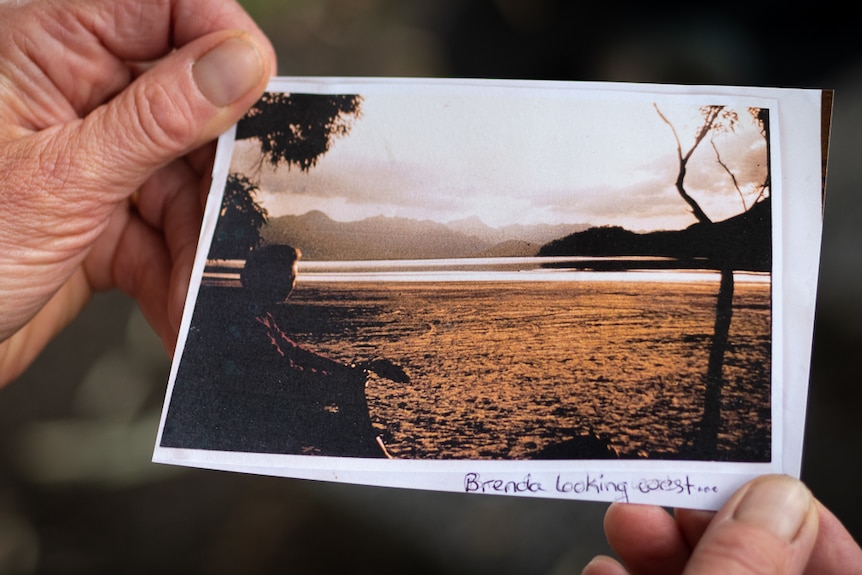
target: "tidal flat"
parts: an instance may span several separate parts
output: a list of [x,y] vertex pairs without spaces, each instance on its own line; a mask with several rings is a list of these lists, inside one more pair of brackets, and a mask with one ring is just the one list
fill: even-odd
[[[348,364],[383,358],[405,369],[411,380],[401,384],[370,373],[366,389],[371,419],[393,457],[411,459],[531,459],[544,457],[556,447],[593,437],[621,459],[689,459],[688,449],[700,422],[719,282],[648,282],[562,281],[557,282],[463,282],[397,283],[344,282],[299,284],[287,303],[278,306],[279,324],[300,344]],[[724,361],[721,421],[716,460],[769,462],[771,434],[771,306],[769,283],[736,282],[729,342]]]

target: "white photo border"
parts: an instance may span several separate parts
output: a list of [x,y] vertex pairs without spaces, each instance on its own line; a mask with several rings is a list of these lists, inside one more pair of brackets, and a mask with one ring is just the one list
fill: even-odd
[[769,109],[772,146],[773,249],[772,370],[772,462],[760,463],[661,460],[507,461],[459,461],[397,460],[249,453],[170,448],[160,446],[165,419],[220,208],[234,143],[234,129],[220,137],[193,273],[153,456],[153,462],[285,477],[393,487],[604,501],[622,500],[678,507],[717,509],[737,487],[755,476],[770,473],[785,473],[796,477],[800,474],[822,224],[821,129],[821,91],[795,89],[519,81],[376,78],[274,78],[268,91],[329,94],[362,93],[372,90],[508,90],[599,91],[612,97],[633,93],[696,98],[702,101],[740,100]]

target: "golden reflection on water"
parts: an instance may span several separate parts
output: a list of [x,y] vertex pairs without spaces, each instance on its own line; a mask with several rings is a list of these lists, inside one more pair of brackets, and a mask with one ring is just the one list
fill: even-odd
[[[412,381],[398,384],[372,375],[366,388],[372,417],[395,458],[449,458],[528,459],[553,446],[588,433],[605,439],[620,457],[679,458],[699,421],[714,320],[717,283],[559,282],[393,284],[345,283],[300,285],[282,311],[284,324],[305,345],[346,362],[385,358],[405,368]],[[769,284],[737,284],[729,349],[726,354],[719,458],[742,461],[769,460],[771,339]]]

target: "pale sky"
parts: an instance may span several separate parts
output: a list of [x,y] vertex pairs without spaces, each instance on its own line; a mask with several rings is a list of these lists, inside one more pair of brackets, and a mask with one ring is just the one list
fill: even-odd
[[[347,136],[335,139],[329,152],[307,173],[281,166],[276,170],[261,166],[257,141],[237,142],[231,168],[259,181],[259,200],[273,217],[321,210],[337,221],[351,221],[379,215],[447,221],[475,216],[494,227],[515,223],[621,225],[633,230],[680,229],[695,221],[674,186],[677,173],[676,147],[670,127],[662,121],[652,104],[656,104],[674,125],[686,151],[702,119],[697,108],[715,100],[657,94],[553,91],[497,93],[473,90],[416,90],[392,92],[368,85],[363,93],[362,113]],[[741,212],[743,206],[729,176],[719,165],[709,141],[704,139],[689,164],[686,187],[714,222]],[[747,112],[748,103],[730,102],[741,122],[734,133],[719,134],[715,140],[723,161],[733,170],[742,190],[753,190],[765,177],[765,142]]]

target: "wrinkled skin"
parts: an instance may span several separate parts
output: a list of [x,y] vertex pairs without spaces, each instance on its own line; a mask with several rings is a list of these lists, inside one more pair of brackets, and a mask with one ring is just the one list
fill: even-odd
[[[800,482],[784,476],[764,476],[747,483],[716,513],[679,509],[673,516],[657,506],[616,504],[609,507],[604,521],[607,539],[622,562],[606,557],[598,557],[584,569],[583,575],[711,575],[732,573],[736,575],[854,575],[862,573],[862,550],[835,516],[818,502]],[[803,498],[803,506],[796,506],[799,517],[793,519],[787,491]]]
[[0,181],[0,385],[20,375],[54,335],[78,314],[94,292],[118,288],[135,299],[169,352],[175,343],[195,250],[213,150],[212,141],[238,119],[260,97],[276,67],[273,48],[253,21],[233,0],[59,0],[0,2]]

